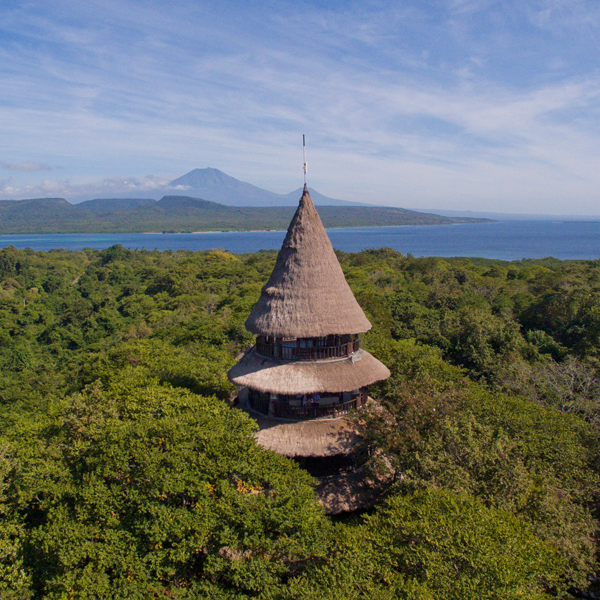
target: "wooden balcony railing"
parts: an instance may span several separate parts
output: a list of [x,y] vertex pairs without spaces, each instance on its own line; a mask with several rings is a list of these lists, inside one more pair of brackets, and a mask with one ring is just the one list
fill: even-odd
[[278,343],[274,343],[266,342],[259,338],[256,344],[256,352],[262,356],[272,358],[280,358],[284,360],[290,360],[307,361],[337,358],[341,358],[349,356],[358,350],[360,346],[360,341],[358,338],[352,341],[334,346],[315,346],[308,348],[289,346]]
[[[263,414],[274,417],[287,419],[302,420],[322,418],[334,418],[343,416],[365,404],[367,400],[367,393],[365,392],[347,401],[336,404],[321,405],[309,402],[302,406],[295,405],[285,401],[280,401],[273,403],[266,398],[254,397],[249,398],[250,406],[255,410]],[[271,406],[271,411],[269,415],[270,404]]]

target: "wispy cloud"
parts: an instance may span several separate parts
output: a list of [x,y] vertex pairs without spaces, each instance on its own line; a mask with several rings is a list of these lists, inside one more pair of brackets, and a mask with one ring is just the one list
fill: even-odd
[[542,29],[557,31],[563,31],[575,28],[581,32],[586,30],[595,29],[600,25],[600,6],[593,0],[570,0],[566,2],[559,0],[539,0],[526,8],[533,24]]
[[78,201],[94,197],[109,197],[127,195],[134,197],[141,197],[145,194],[160,190],[168,189],[169,178],[163,178],[155,176],[147,176],[145,177],[116,177],[90,181],[83,183],[74,183],[68,180],[44,180],[40,184],[17,187],[8,180],[0,181],[0,193],[5,196],[14,199],[40,197],[63,197],[72,201]]
[[48,171],[53,170],[53,167],[45,164],[41,164],[34,162],[29,161],[25,161],[17,164],[2,163],[2,168],[7,170],[14,171]]

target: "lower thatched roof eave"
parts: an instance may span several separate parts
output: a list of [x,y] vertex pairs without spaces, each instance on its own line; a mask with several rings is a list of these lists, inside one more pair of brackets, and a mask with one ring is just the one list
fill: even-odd
[[287,361],[283,362],[260,356],[253,347],[228,373],[229,379],[238,386],[245,386],[263,392],[292,395],[330,392],[337,393],[354,390],[388,378],[390,373],[386,366],[364,350],[359,350],[351,358],[331,361]]
[[258,444],[265,448],[289,457],[324,457],[350,454],[360,440],[346,419],[305,421],[294,423],[278,423],[274,422],[267,424],[267,419],[258,417],[258,421],[260,429],[256,436]]

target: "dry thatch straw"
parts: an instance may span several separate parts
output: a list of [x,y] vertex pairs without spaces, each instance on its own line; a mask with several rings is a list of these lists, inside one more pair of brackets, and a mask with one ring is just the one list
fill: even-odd
[[348,358],[317,361],[288,361],[262,357],[252,348],[228,373],[230,380],[240,386],[247,386],[258,391],[281,394],[307,394],[328,392],[335,393],[354,390],[388,378],[390,374],[388,368],[366,351],[360,349]]
[[293,337],[297,338],[358,333],[368,331],[371,325],[356,300],[347,283],[324,227],[305,186],[298,208],[292,220],[272,273],[246,323],[246,328],[254,334],[277,337]]
[[259,445],[276,453],[290,457],[326,457],[350,454],[357,444],[359,439],[346,418],[337,419],[313,420],[291,423],[284,423],[251,413],[256,419],[260,428],[256,435],[256,439]]

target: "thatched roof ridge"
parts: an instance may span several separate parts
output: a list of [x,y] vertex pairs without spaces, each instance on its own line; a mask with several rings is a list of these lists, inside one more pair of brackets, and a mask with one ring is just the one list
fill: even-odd
[[254,334],[278,337],[314,337],[335,334],[348,334],[369,331],[371,325],[355,298],[347,282],[306,186],[298,207],[292,220],[272,273],[246,323],[246,328]]
[[388,378],[390,374],[388,368],[370,354],[361,349],[348,358],[342,359],[318,361],[287,361],[262,357],[252,348],[228,372],[229,380],[240,386],[247,386],[258,391],[283,394],[307,394],[327,392],[336,393],[354,390]]

